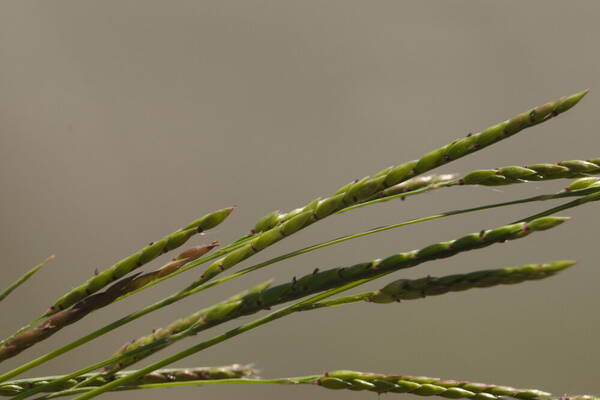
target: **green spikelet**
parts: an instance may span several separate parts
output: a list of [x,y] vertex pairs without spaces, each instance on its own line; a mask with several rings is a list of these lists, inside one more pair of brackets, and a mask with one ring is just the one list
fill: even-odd
[[51,306],[46,315],[51,315],[72,305],[78,301],[96,292],[116,280],[147,263],[164,253],[168,252],[184,244],[190,237],[199,232],[215,227],[226,219],[234,208],[225,208],[206,215],[192,222],[182,229],[166,236],[160,240],[149,245],[143,248],[137,252],[116,263],[111,267],[101,272],[97,275],[91,278],[83,284],[73,289],[59,299]]
[[43,261],[32,268],[5,289],[0,292],[0,302],[8,296],[16,289],[30,278],[36,273],[44,266],[50,261],[56,257],[53,255],[48,257]]
[[570,184],[565,190],[567,191],[571,191],[584,189],[600,185],[600,178],[596,177],[587,177],[585,178],[581,178],[577,179]]
[[491,270],[485,270],[464,274],[451,275],[439,278],[430,277],[412,280],[408,279],[403,279],[392,282],[371,295],[361,296],[367,301],[380,304],[406,300],[419,299],[427,296],[440,295],[445,293],[462,291],[474,288],[484,288],[499,285],[506,285],[515,284],[530,280],[539,280],[553,275],[575,264],[575,261],[556,261],[546,264],[527,264],[522,266]]
[[509,166],[497,169],[477,170],[471,172],[455,182],[455,184],[495,186],[532,181],[537,181],[566,178],[588,177],[590,175],[600,173],[600,163],[597,163],[598,160],[571,160],[557,163],[558,164],[534,164],[523,167],[515,166]]
[[453,399],[461,398],[483,400],[496,400],[503,396],[508,396],[519,399],[532,399],[546,397],[551,394],[542,391],[531,389],[519,389],[511,387],[452,380],[443,380],[438,378],[420,377],[401,375],[387,375],[343,370],[328,372],[323,376],[313,381],[313,383],[324,388],[331,389],[366,390],[378,393],[408,393],[421,396],[438,396]]
[[266,215],[258,221],[252,231],[254,233],[258,233],[266,231],[276,226],[279,220],[280,216],[279,211],[275,211]]
[[456,174],[433,174],[431,175],[421,176],[410,179],[399,184],[388,188],[382,191],[377,197],[378,198],[386,197],[417,190],[426,187],[450,182],[454,181],[457,176]]
[[212,229],[219,225],[227,219],[234,209],[234,207],[230,207],[218,210],[203,216],[187,225],[181,230],[195,229],[201,232]]

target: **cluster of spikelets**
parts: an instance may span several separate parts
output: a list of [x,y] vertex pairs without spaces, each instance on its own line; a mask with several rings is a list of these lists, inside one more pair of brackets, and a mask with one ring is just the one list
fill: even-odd
[[[141,273],[135,271],[163,254],[180,248],[195,234],[208,231],[224,222],[232,212],[233,207],[214,211],[155,241],[95,275],[56,300],[45,313],[0,342],[0,362],[15,356],[89,314],[181,273],[210,262],[203,272],[185,288],[153,304],[125,316],[78,339],[0,375],[0,395],[19,400],[43,393],[42,399],[79,394],[77,400],[90,399],[108,391],[135,390],[195,385],[236,384],[309,384],[323,388],[485,400],[495,400],[504,396],[530,400],[554,399],[551,394],[537,390],[433,378],[345,371],[290,378],[260,379],[251,367],[237,364],[221,367],[167,369],[163,367],[250,330],[294,313],[361,302],[384,304],[473,289],[520,283],[550,277],[575,264],[567,260],[416,279],[397,279],[374,291],[329,298],[386,275],[430,261],[524,237],[556,227],[569,219],[552,214],[600,199],[600,158],[477,170],[461,176],[450,174],[421,175],[433,169],[491,145],[567,111],[578,103],[588,92],[584,91],[542,105],[475,134],[470,134],[411,161],[387,168],[375,174],[342,186],[331,196],[317,199],[288,212],[273,212],[261,218],[247,234],[216,250],[217,241],[184,250],[163,266],[151,272]],[[286,259],[360,237],[430,220],[503,206],[562,198],[574,198],[559,206],[500,227],[486,229],[454,239],[348,266],[312,271],[277,285],[266,282],[202,309],[126,344],[111,357],[65,375],[14,380],[19,375],[130,322],[199,292]],[[402,199],[438,189],[472,185],[498,186],[555,179],[575,179],[563,191],[500,203],[452,211],[377,228],[306,247],[245,268],[220,278],[215,278],[259,252],[328,216],[398,198]],[[169,347],[173,343],[226,322],[297,300],[298,301],[197,344],[138,370],[123,370],[128,366]],[[25,274],[0,294],[0,301],[42,268],[44,262]],[[581,395],[570,399],[599,399]]]

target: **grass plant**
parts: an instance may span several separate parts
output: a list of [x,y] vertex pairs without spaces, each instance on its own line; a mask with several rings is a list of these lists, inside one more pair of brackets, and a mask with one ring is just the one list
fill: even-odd
[[[427,262],[521,238],[556,227],[570,218],[556,214],[600,199],[600,158],[474,170],[462,176],[446,172],[423,175],[450,162],[509,138],[522,130],[548,121],[574,107],[588,92],[582,91],[539,106],[481,131],[453,141],[414,160],[402,163],[345,185],[329,196],[316,199],[288,212],[274,211],[259,219],[252,228],[241,233],[237,239],[213,251],[219,245],[217,241],[185,250],[152,272],[141,273],[134,271],[163,254],[180,247],[195,234],[209,230],[223,223],[234,210],[230,207],[211,212],[133,253],[94,275],[50,304],[49,309],[0,342],[0,362],[16,356],[24,358],[19,366],[0,374],[0,395],[17,400],[30,398],[45,399],[76,395],[78,400],[89,399],[112,392],[185,386],[249,384],[310,385],[330,389],[488,400],[504,397],[531,400],[567,399],[536,389],[521,389],[491,384],[394,374],[380,374],[340,370],[301,377],[261,379],[251,367],[238,364],[222,367],[164,368],[182,359],[252,330],[296,313],[366,302],[374,305],[400,302],[472,289],[515,284],[552,277],[574,265],[575,261],[559,261],[417,279],[394,278],[377,290],[331,298],[361,285]],[[278,284],[269,281],[214,303],[125,344],[110,357],[64,375],[34,378],[18,378],[22,374],[135,320],[198,293],[293,257],[358,238],[433,220],[502,207],[566,198],[564,203],[531,216],[497,227],[482,226],[480,231],[449,240],[343,267],[319,268],[308,265],[303,275]],[[572,178],[563,191],[464,209],[445,211],[340,237],[289,252],[217,278],[252,256],[331,215],[342,214],[350,218],[352,210],[444,188],[459,190],[466,185],[503,186]],[[203,271],[191,278],[187,286],[165,298],[118,319],[36,358],[27,358],[27,349],[90,314],[173,277],[206,264]],[[170,350],[170,345],[227,322],[267,310],[272,312],[199,342],[136,370],[123,370],[151,355],[164,354]],[[39,270],[49,259],[25,274],[0,294],[0,302]],[[598,397],[576,394],[569,399],[592,400]]]

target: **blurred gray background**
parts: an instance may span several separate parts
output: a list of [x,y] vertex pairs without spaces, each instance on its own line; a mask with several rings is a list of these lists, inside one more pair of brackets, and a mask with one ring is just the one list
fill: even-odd
[[[5,336],[47,308],[63,292],[131,252],[213,209],[237,204],[238,209],[224,225],[192,244],[217,239],[224,243],[247,231],[267,211],[293,209],[354,179],[404,161],[552,99],[591,87],[593,92],[575,109],[553,121],[439,169],[447,172],[600,157],[599,135],[599,1],[302,1],[175,1],[3,1],[0,7],[0,181],[2,188],[0,223],[3,286],[52,253],[58,258],[1,305],[0,334]],[[553,279],[515,286],[472,291],[386,306],[364,304],[291,316],[179,362],[179,366],[253,363],[268,377],[303,375],[341,368],[465,379],[545,389],[557,393],[600,393],[597,284],[600,274],[597,260],[598,204],[567,211],[575,219],[552,232],[420,266],[401,275],[415,277],[569,258],[580,260],[578,267]],[[67,372],[108,356],[124,342],[270,277],[282,282],[313,270],[368,260],[506,223],[554,205],[538,203],[427,223],[350,242],[290,260],[193,297],[155,313],[29,372],[29,376]],[[243,263],[248,265],[306,245],[385,224],[444,211],[556,191],[567,185],[567,180],[499,188],[464,187],[371,207],[323,221]],[[4,371],[184,287],[201,272],[199,268],[97,313],[2,365]],[[211,396],[222,399],[299,398],[343,399],[373,398],[370,393],[336,392],[307,387],[233,386],[105,395],[113,399]],[[160,354],[161,358],[213,335],[212,331],[187,340]],[[238,320],[214,332],[237,326]]]

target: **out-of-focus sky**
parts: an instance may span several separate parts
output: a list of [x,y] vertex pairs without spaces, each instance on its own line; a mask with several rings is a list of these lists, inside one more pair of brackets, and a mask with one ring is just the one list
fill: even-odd
[[[129,253],[211,210],[231,205],[239,206],[229,220],[207,236],[191,241],[228,241],[247,231],[259,217],[275,209],[289,210],[326,195],[351,180],[419,156],[436,147],[506,119],[533,106],[591,86],[589,97],[565,115],[440,169],[445,172],[599,157],[600,57],[598,53],[600,3],[592,1],[302,1],[107,1],[89,2],[65,1],[4,1],[0,6],[0,246],[2,287],[51,253],[57,259],[0,305],[0,336],[5,336],[46,309],[61,294]],[[179,362],[179,366],[253,363],[268,377],[301,375],[344,369],[444,377],[540,388],[556,393],[600,393],[597,284],[600,276],[595,240],[600,232],[597,203],[565,212],[574,219],[554,231],[425,265],[394,276],[420,277],[568,258],[581,260],[576,268],[548,281],[455,294],[385,306],[363,304],[290,316]],[[30,372],[29,376],[63,373],[109,356],[122,343],[270,277],[280,283],[310,271],[372,259],[507,223],[555,204],[540,203],[445,219],[360,239],[290,260],[192,297],[139,320]],[[245,266],[306,245],[377,226],[444,211],[556,191],[567,185],[567,180],[498,188],[462,187],[371,207],[322,221],[241,264]],[[201,273],[199,268],[96,313],[0,366],[5,371],[184,287]],[[306,398],[324,399],[371,398],[371,394],[327,391],[309,387],[237,386],[106,395],[114,399],[212,396],[221,399]],[[212,336],[208,331],[159,354],[163,357]]]

